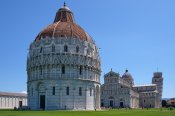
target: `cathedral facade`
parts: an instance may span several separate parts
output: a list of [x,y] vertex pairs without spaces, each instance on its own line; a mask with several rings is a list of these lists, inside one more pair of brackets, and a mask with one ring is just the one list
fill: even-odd
[[58,10],[55,17],[54,22],[40,32],[33,42],[30,44],[27,60],[27,76],[28,74],[27,83],[28,101],[28,105],[31,110],[57,110],[61,109],[66,110],[89,110],[100,109],[100,83],[101,63],[99,54],[98,49],[95,44],[91,36],[78,25],[76,23],[74,19],[73,14],[69,8],[64,4],[64,6]]
[[114,72],[111,70],[110,72],[104,75],[104,83],[105,84],[101,85],[101,106],[103,107],[122,108],[160,108],[161,106],[162,97],[163,81],[162,73],[160,72],[156,72],[153,74],[152,83],[153,84],[138,85],[134,85],[134,81],[132,75],[126,69],[126,71],[121,77],[119,73]]

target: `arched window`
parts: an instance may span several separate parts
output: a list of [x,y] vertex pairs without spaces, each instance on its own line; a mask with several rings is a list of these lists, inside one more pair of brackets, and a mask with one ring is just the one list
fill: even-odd
[[79,73],[81,76],[82,72],[82,66],[80,66]]
[[33,95],[33,89],[32,87],[31,91],[32,97]]
[[66,44],[64,47],[64,52],[68,52],[68,46]]
[[55,52],[55,47],[56,46],[52,45],[52,52]]
[[66,87],[66,95],[69,95],[69,87]]
[[90,88],[90,96],[92,96],[92,88]]
[[87,55],[91,54],[90,53],[89,49],[87,49]]
[[82,87],[79,87],[79,96],[82,96]]
[[39,69],[40,71],[40,75],[42,75],[42,69],[41,65]]
[[62,14],[62,20],[60,21],[67,21],[67,19],[66,16],[67,18],[66,11],[63,11]]
[[55,86],[53,86],[52,91],[52,95],[55,95]]
[[92,76],[90,74],[90,80],[92,80]]
[[76,49],[76,53],[80,52],[79,51],[79,46],[77,46]]
[[62,69],[61,67],[62,71],[62,74],[65,74],[65,65],[62,65]]
[[41,46],[40,51],[41,54],[43,50],[43,49]]

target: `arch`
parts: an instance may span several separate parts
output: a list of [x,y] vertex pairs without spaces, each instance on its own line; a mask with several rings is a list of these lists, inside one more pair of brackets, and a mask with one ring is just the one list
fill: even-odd
[[66,89],[66,95],[69,95],[69,86],[67,86]]
[[62,74],[65,74],[65,65],[62,65],[61,70]]
[[68,46],[66,45],[64,45],[64,52],[68,52]]
[[43,70],[41,65],[39,68],[40,74],[41,76],[43,74]]
[[36,88],[38,91],[39,92],[45,92],[45,88],[46,88],[44,83],[42,82],[38,82],[36,86]]
[[79,96],[82,96],[82,87],[79,87]]
[[40,48],[40,53],[44,52],[43,51],[43,47]]
[[82,75],[82,66],[80,66],[79,70],[79,74]]
[[111,106],[113,109],[114,105],[114,98],[115,97],[111,96],[108,98],[109,104],[108,102],[110,108]]
[[55,45],[52,45],[52,52],[55,52]]
[[79,51],[79,46],[76,46],[76,53],[80,52]]
[[120,107],[123,108],[124,108],[124,99],[122,98],[120,98]]
[[90,89],[90,96],[92,96],[92,91],[93,91],[91,87]]
[[95,88],[95,109],[100,109],[100,88],[98,84]]
[[42,82],[38,82],[37,86],[38,94],[38,99],[37,99],[39,104],[38,105],[37,107],[40,109],[44,109],[43,110],[47,109],[46,106],[47,102],[46,104],[46,85]]
[[52,95],[55,95],[55,86],[53,86],[52,89]]

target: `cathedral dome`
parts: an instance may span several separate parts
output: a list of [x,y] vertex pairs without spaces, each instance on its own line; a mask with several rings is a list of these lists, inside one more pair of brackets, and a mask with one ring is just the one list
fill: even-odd
[[127,71],[129,70],[126,70],[124,74],[123,73],[122,78],[130,83],[134,84],[133,83],[133,81],[134,81],[131,74]]
[[64,6],[57,11],[54,22],[48,26],[38,34],[35,40],[35,41],[43,39],[46,39],[47,37],[54,38],[64,37],[69,38],[77,38],[81,40],[87,41],[88,42],[93,43],[93,41],[90,35],[85,31],[80,26],[76,24],[74,19],[73,14],[70,9],[66,6],[66,4],[64,4]]
[[127,69],[124,74],[123,73],[122,78],[126,78],[131,79],[133,80],[132,76],[128,71]]

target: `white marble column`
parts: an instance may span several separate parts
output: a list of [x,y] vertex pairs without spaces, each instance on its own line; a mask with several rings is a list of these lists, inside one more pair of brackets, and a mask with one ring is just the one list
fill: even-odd
[[48,100],[47,101],[48,98],[47,91],[48,89],[46,87],[45,94],[45,110],[49,109],[48,108],[47,106]]
[[2,97],[0,97],[0,108],[2,108]]

